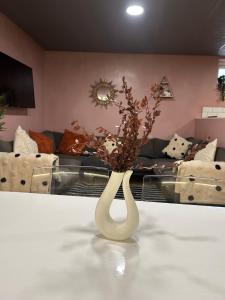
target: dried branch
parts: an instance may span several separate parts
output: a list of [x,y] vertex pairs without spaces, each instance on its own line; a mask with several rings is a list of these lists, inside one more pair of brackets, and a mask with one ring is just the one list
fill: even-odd
[[[124,105],[123,101],[114,101],[114,103],[118,108],[118,112],[121,117],[121,122],[115,134],[102,127],[97,128],[96,130],[103,138],[98,140],[94,134],[90,135],[84,130],[85,137],[87,138],[87,145],[93,147],[96,151],[96,156],[112,168],[112,170],[119,172],[123,172],[134,167],[139,148],[146,143],[151,132],[156,119],[160,114],[159,106],[160,104],[160,89],[159,85],[155,84],[151,87],[150,99],[146,97],[140,100],[133,99],[132,91],[132,87],[128,87],[124,76],[122,79],[122,87],[119,93],[125,96],[126,103]],[[106,138],[111,141],[116,145],[116,147],[110,154],[104,142]],[[76,120],[72,124],[74,131],[80,130],[81,128]],[[150,100],[154,101],[152,109],[150,107]],[[144,131],[141,131],[144,125]]]

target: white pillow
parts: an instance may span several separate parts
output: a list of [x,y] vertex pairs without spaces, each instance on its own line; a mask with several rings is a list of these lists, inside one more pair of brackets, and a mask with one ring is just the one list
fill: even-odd
[[29,137],[25,130],[23,130],[19,125],[17,129],[16,129],[14,141],[14,152],[19,153],[27,154],[34,153],[38,153],[38,146],[36,142]]
[[193,144],[192,143],[183,138],[176,134],[175,134],[173,138],[171,139],[169,144],[161,151],[165,154],[166,154],[172,158],[179,159],[183,159],[188,149],[189,145]]
[[194,160],[209,161],[214,161],[216,151],[217,147],[217,139],[215,139],[215,140],[207,144],[205,148],[199,151],[195,154]]

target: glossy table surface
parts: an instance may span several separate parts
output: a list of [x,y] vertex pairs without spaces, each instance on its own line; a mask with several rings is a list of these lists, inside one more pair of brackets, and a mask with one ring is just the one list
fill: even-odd
[[[115,242],[104,239],[98,235],[94,222],[94,213],[97,199],[93,198],[51,195],[0,192],[0,300],[70,300],[74,299],[91,300],[141,299],[152,300],[171,299],[225,300],[225,208],[142,202],[137,202],[140,213],[140,225],[134,237],[126,242]],[[112,215],[122,216],[124,205],[123,200],[115,200],[112,209]]]

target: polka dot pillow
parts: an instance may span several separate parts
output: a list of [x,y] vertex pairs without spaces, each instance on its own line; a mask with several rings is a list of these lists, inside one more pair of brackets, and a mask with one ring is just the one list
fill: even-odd
[[183,138],[176,134],[175,134],[173,138],[171,139],[169,144],[162,150],[162,152],[172,158],[179,159],[183,159],[189,147],[192,143]]
[[[111,154],[113,150],[117,148],[116,141],[115,139],[111,139],[106,137],[106,138],[103,144],[109,153],[110,154]],[[117,142],[120,143],[120,142],[121,141]]]

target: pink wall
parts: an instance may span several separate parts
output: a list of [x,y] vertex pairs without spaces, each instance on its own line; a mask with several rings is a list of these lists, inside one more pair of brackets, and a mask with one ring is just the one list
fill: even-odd
[[218,145],[224,147],[225,147],[225,119],[199,119],[197,120],[196,121],[196,137],[202,139],[206,140],[209,136],[211,141],[212,140],[216,138],[218,138]]
[[217,57],[195,56],[176,56],[124,54],[82,53],[45,51],[28,35],[6,17],[0,13],[0,50],[33,68],[36,105],[36,109],[18,110],[10,110],[5,118],[7,130],[0,133],[0,138],[12,139],[16,128],[19,124],[25,128],[39,131],[46,129],[63,131],[65,127],[70,128],[70,121],[77,119],[90,131],[101,125],[111,130],[120,122],[115,107],[110,107],[106,110],[94,106],[89,97],[90,85],[100,78],[111,80],[119,87],[121,83],[121,79],[124,74],[129,82],[134,88],[134,94],[138,99],[148,94],[150,83],[159,82],[163,75],[167,76],[175,96],[175,101],[163,101],[161,107],[162,113],[153,131],[153,136],[168,138],[175,132],[185,136],[194,135],[195,131],[195,118],[200,118],[202,106],[224,106],[224,103],[217,101],[216,81],[218,64]]
[[93,84],[95,80],[102,78],[113,81],[117,86],[121,86],[121,79],[124,74],[128,82],[134,89],[134,95],[138,98],[142,97],[147,94],[151,83],[159,82],[165,74],[169,81],[175,96],[175,101],[163,101],[161,107],[162,113],[156,124],[152,135],[165,138],[169,137],[175,132],[185,136],[194,135],[195,129],[195,118],[201,117],[201,108],[206,105],[211,106],[221,106],[221,103],[216,100],[218,96],[216,89],[218,62],[217,57],[197,56],[178,56],[123,54],[81,53],[67,52],[55,52],[51,51],[46,53],[45,76],[45,97],[46,101],[45,116],[45,127],[52,130],[63,131],[64,128],[69,128],[72,120],[78,119],[82,125],[86,127],[90,131],[99,126],[103,126],[113,131],[115,125],[119,123],[119,119],[115,107],[109,107],[107,110],[94,106],[89,97],[90,84]]
[[30,37],[15,24],[10,21],[7,17],[0,13],[0,51],[1,51],[12,57],[33,68],[34,90],[35,94],[36,108],[34,109],[19,109],[9,110],[5,119],[6,123],[6,131],[0,133],[0,138],[6,139],[8,140],[13,139],[15,129],[20,125],[26,129],[31,128],[35,130],[41,130],[43,127],[43,115],[44,111],[43,94],[43,82],[44,60],[44,50]]

